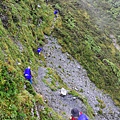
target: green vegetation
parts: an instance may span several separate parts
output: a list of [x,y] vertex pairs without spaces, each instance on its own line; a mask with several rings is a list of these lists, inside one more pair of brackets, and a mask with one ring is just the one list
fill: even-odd
[[55,91],[63,87],[66,88],[67,88],[67,86],[62,80],[60,77],[61,76],[58,76],[56,72],[51,68],[47,68],[47,72],[45,78],[43,80],[44,83],[49,86],[49,88],[53,91]]
[[[43,53],[40,56],[35,53],[37,47],[42,46],[46,43],[44,36],[44,34],[51,35],[51,34],[57,38],[62,47],[62,51],[70,53],[75,59],[82,64],[87,71],[89,77],[96,85],[98,87],[105,90],[105,92],[109,93],[115,102],[115,104],[120,106],[120,71],[119,67],[120,63],[120,52],[115,49],[108,37],[110,28],[107,25],[105,31],[100,29],[96,26],[95,26],[93,18],[84,10],[81,9],[75,0],[60,0],[55,0],[51,2],[47,5],[43,0],[23,0],[25,1],[17,0],[2,0],[0,4],[0,55],[0,116],[2,120],[6,119],[11,120],[17,120],[21,119],[30,120],[34,120],[39,119],[36,112],[35,105],[40,106],[44,106],[43,110],[39,109],[41,120],[55,120],[57,119],[62,120],[63,118],[55,113],[52,109],[47,106],[47,103],[45,103],[41,95],[36,93],[34,89],[29,82],[24,80],[23,74],[23,70],[29,65],[33,71],[33,81],[36,82],[35,77],[36,79],[38,66],[46,66],[46,65]],[[91,107],[88,103],[87,99],[82,96],[75,91],[69,89],[66,84],[64,84],[60,77],[56,73],[55,71],[50,68],[47,68],[48,71],[43,81],[53,90],[56,90],[63,87],[71,91],[68,93],[78,97],[86,105],[88,117],[93,118],[93,111]],[[110,11],[106,11],[113,16],[114,20],[118,19],[119,8],[110,5]],[[56,20],[55,24],[53,23],[54,17],[53,10],[52,6],[60,10],[60,15]],[[119,29],[115,26],[111,29],[118,34],[120,33],[115,31]],[[101,109],[105,107],[103,102],[100,102]],[[51,79],[51,83],[47,81],[48,78]],[[102,109],[98,112],[102,115]],[[33,109],[34,116],[30,111]],[[118,40],[120,39],[120,36],[117,36]],[[39,60],[44,62],[38,62]],[[108,1],[111,3],[111,0]],[[26,89],[23,87],[26,86]],[[115,3],[116,5],[119,3]],[[105,8],[108,10],[109,8]],[[40,7],[37,6],[40,5]]]
[[[92,14],[91,12],[92,18],[91,18],[96,24],[97,22],[97,24],[101,29],[102,30],[104,29],[106,34],[107,34],[109,38],[109,34],[113,34],[117,39],[118,44],[120,45],[120,41],[119,37],[120,33],[119,28],[120,30],[120,22],[119,24],[120,18],[120,9],[119,4],[120,6],[120,1],[118,0],[91,0],[89,1],[91,5],[92,7],[93,5],[93,7],[98,9],[99,10],[95,12],[99,14]],[[94,11],[91,9],[92,10],[87,9],[90,10],[87,12]],[[95,17],[95,21],[94,19]]]
[[45,109],[41,111],[40,114],[40,115],[43,120],[54,120],[58,119],[59,120],[63,120],[63,118],[55,113],[51,108],[47,107],[48,108],[43,108]]
[[[109,93],[115,102],[116,105],[120,105],[120,93],[119,88],[120,90],[119,82],[120,76],[119,78],[120,52],[116,50],[111,42],[111,39],[109,39],[109,28],[106,27],[104,31],[102,28],[100,29],[92,22],[95,22],[93,18],[84,10],[81,9],[77,3],[70,0],[66,1],[62,1],[56,0],[51,4],[53,4],[60,10],[60,14],[62,18],[63,23],[61,27],[55,27],[54,29],[55,31],[54,36],[58,38],[58,42],[60,43],[63,48],[62,49],[63,52],[67,51],[69,53],[82,64],[87,71],[89,78],[95,83],[98,88],[103,89],[104,89],[105,92]],[[73,23],[71,26],[71,22]],[[114,30],[115,26],[113,26]]]
[[97,100],[99,103],[98,107],[99,105],[101,109],[105,108],[106,106],[103,100],[101,100],[97,98]]
[[[39,57],[35,52],[35,51],[39,46],[43,46],[45,43],[44,34],[50,35],[52,31],[51,27],[52,27],[54,16],[53,12],[53,8],[50,6],[46,6],[46,5],[43,0],[35,1],[37,0],[27,0],[23,1],[15,0],[5,0],[0,2],[0,14],[1,12],[0,19],[0,56],[1,54],[0,61],[0,119],[4,120],[7,119],[17,120],[21,119],[28,120],[34,120],[38,119],[38,117],[36,113],[35,105],[39,106],[40,105],[45,106],[46,109],[50,109],[49,108],[43,101],[43,100],[42,96],[36,93],[33,88],[27,80],[26,82],[23,76],[23,71],[27,66],[31,66],[31,67],[33,74],[33,81],[36,82],[35,77],[36,79],[38,66],[45,66],[44,57],[42,54]],[[50,111],[45,110],[47,114],[44,116],[48,119]],[[51,114],[51,120],[53,120],[59,115],[55,114],[53,116],[53,118]],[[44,114],[44,112],[40,112],[40,110],[38,110],[38,111],[42,117]],[[40,60],[44,61],[41,63],[37,62]],[[56,26],[60,24],[56,21]],[[34,114],[33,116],[31,111],[33,108],[33,112]],[[39,119],[41,119],[45,120],[44,117]],[[40,5],[41,7],[37,7],[37,5]],[[26,89],[24,89],[24,86],[26,86]],[[54,111],[52,112],[51,113],[54,113]]]

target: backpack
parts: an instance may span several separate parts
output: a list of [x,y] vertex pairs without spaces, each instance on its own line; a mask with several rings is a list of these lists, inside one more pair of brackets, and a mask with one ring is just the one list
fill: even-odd
[[24,72],[24,77],[29,80],[29,78],[30,80],[32,76],[31,75],[31,70],[27,68],[26,68]]
[[78,118],[78,120],[88,120],[87,116],[85,114],[81,114]]
[[43,49],[42,48],[38,48],[37,51],[39,54]]
[[54,12],[55,16],[58,12],[58,10],[55,10]]

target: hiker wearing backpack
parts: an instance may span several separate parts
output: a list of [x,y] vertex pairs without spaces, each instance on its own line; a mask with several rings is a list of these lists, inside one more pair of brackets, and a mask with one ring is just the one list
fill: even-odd
[[54,12],[55,18],[57,18],[58,12],[58,10],[55,10]]
[[31,85],[32,83],[32,77],[30,67],[29,67],[25,69],[24,72],[24,76],[26,80],[30,81]]
[[38,54],[40,54],[40,52],[44,49],[42,48],[38,48],[37,51]]
[[71,115],[70,120],[88,120],[87,116],[81,112],[76,108],[73,108],[71,111]]

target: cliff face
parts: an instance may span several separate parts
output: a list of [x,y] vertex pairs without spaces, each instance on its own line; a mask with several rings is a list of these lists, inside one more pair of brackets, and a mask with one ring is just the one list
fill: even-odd
[[[119,67],[120,63],[120,52],[114,47],[119,44],[119,5],[119,1],[105,1],[83,0],[75,1],[71,0],[65,1],[53,0],[55,1],[31,0],[27,0],[23,1],[19,0],[2,0],[0,3],[0,54],[0,93],[1,97],[0,102],[0,117],[2,120],[7,119],[41,119],[45,120],[68,119],[70,115],[70,111],[73,107],[77,107],[82,111],[87,114],[90,119],[102,120],[111,119],[119,120],[119,108],[114,105],[120,105],[120,71]],[[33,85],[30,85],[29,82],[24,79],[23,72],[27,66],[31,66],[33,78]],[[60,97],[59,90],[63,87],[69,92],[65,97]],[[42,52],[39,56],[36,52],[38,47],[44,47]],[[59,13],[56,19],[53,13],[54,9],[58,9]],[[101,90],[97,89],[98,86]]]

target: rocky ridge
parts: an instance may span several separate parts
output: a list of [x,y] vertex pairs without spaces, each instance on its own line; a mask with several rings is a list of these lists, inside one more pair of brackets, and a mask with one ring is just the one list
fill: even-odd
[[[120,109],[114,105],[113,101],[112,100],[109,95],[105,94],[94,85],[88,78],[86,70],[74,59],[67,53],[62,53],[60,44],[59,46],[55,38],[47,36],[44,38],[48,40],[48,44],[47,44],[42,48],[44,49],[43,53],[46,59],[47,67],[53,68],[61,78],[67,85],[70,89],[74,89],[79,93],[86,98],[87,98],[88,102],[93,109],[95,117],[94,119],[97,120],[120,120]],[[41,93],[46,100],[47,100],[50,107],[51,107],[61,115],[65,117],[69,118],[70,114],[70,110],[74,107],[75,107],[79,108],[82,112],[86,113],[86,107],[81,100],[78,99],[73,96],[68,94],[64,97],[61,97],[60,94],[60,89],[59,89],[56,91],[52,91],[43,81],[43,80],[46,75],[47,69],[42,67],[40,67],[38,71],[38,82],[35,87],[37,92]],[[99,104],[101,100],[103,105],[104,103],[104,107],[102,109],[102,113],[100,114],[101,109]],[[50,81],[50,79],[46,79],[49,81]],[[81,90],[82,90],[82,92],[78,91]]]

